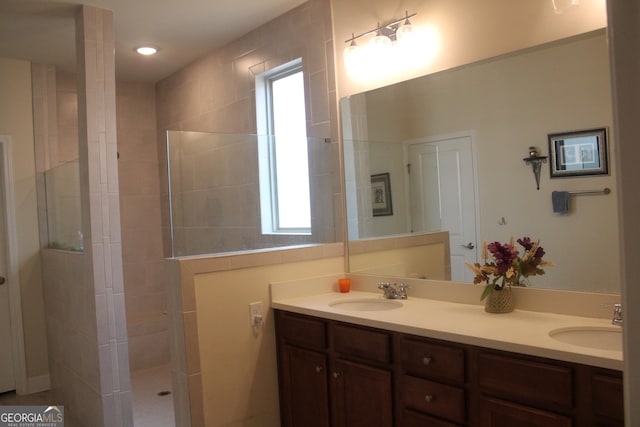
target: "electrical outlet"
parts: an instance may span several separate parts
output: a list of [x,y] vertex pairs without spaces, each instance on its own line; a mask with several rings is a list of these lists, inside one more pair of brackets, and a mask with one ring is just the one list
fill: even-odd
[[257,301],[259,302],[254,302],[249,304],[250,324],[253,328],[261,325],[263,320],[262,313],[262,301]]

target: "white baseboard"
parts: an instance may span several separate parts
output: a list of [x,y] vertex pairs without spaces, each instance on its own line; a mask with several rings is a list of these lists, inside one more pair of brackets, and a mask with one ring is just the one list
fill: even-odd
[[27,378],[27,387],[26,394],[30,394],[48,390],[51,388],[50,374],[40,376]]

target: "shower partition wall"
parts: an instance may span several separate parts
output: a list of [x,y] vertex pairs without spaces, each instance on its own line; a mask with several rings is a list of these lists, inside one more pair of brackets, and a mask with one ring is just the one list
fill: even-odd
[[167,131],[168,189],[172,257],[234,252],[297,245],[336,242],[334,220],[332,171],[337,162],[332,161],[332,145],[319,138],[307,138],[311,216],[311,233],[274,233],[263,230],[263,216],[261,206],[261,179],[264,188],[265,172],[260,170],[260,158],[269,152],[268,143],[273,137],[248,134],[227,134],[184,131]]

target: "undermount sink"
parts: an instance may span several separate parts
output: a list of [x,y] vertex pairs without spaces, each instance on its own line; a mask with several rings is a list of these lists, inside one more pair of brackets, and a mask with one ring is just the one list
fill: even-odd
[[379,298],[363,298],[359,299],[349,299],[334,301],[329,303],[330,307],[338,309],[354,311],[381,311],[397,309],[403,306],[402,302],[396,300],[392,300]]
[[555,329],[549,332],[549,336],[554,339],[569,344],[596,349],[607,350],[622,351],[622,328],[614,326],[612,327],[571,327]]

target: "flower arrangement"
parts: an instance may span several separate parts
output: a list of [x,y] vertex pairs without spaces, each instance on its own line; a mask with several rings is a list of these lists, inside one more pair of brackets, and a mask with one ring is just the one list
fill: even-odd
[[541,275],[545,273],[542,267],[555,265],[553,263],[542,259],[545,254],[544,249],[539,245],[539,241],[532,241],[528,236],[516,240],[523,249],[524,253],[521,257],[520,252],[514,243],[512,238],[509,243],[494,242],[489,244],[483,241],[482,256],[484,264],[472,263],[464,262],[475,274],[474,284],[487,283],[480,300],[484,299],[495,290],[501,290],[506,286],[526,286],[522,279],[535,275]]

